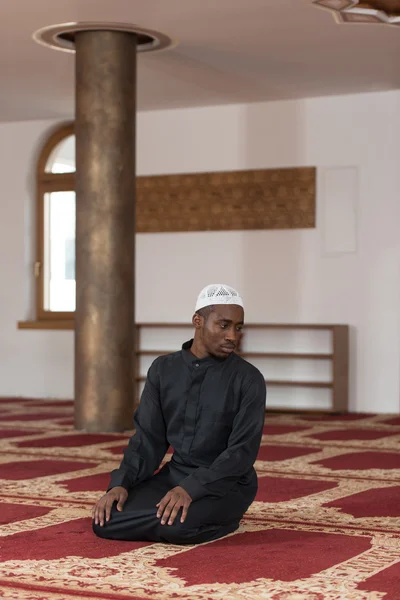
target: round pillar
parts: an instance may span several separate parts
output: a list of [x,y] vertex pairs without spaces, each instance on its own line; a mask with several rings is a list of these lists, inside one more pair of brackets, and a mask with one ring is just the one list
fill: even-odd
[[134,369],[135,347],[134,324],[134,261],[136,180],[135,175],[136,54],[137,37],[134,33],[100,30],[76,32],[75,37],[76,59],[76,114],[75,125],[76,147],[76,301],[75,332],[75,428],[92,432],[107,431],[121,431],[132,428],[135,392]]

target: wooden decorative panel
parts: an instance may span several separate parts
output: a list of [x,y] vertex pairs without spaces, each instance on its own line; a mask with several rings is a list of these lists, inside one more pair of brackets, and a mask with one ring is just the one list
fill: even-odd
[[136,212],[138,233],[236,230],[315,228],[316,169],[312,167],[186,174],[162,176],[137,177],[137,208]]

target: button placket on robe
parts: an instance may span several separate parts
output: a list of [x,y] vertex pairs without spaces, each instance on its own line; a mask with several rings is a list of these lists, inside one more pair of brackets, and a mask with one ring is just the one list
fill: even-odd
[[191,447],[196,431],[196,416],[198,412],[198,406],[200,399],[202,384],[211,365],[198,361],[192,363],[192,370],[191,374],[192,380],[192,384],[187,399],[184,423],[183,441],[182,442],[181,451],[182,455],[189,455]]

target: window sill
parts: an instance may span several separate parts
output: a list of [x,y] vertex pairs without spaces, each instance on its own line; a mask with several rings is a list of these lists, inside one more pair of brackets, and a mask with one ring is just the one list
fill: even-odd
[[34,321],[20,321],[16,324],[18,329],[28,330],[74,330],[75,326],[75,323],[73,319],[65,320],[50,320]]

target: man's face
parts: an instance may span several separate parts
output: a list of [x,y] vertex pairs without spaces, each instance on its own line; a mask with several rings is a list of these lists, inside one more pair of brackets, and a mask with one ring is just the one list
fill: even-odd
[[218,358],[226,358],[238,347],[241,338],[244,318],[244,313],[243,308],[237,305],[215,305],[214,310],[209,314],[207,318],[199,317],[199,339],[207,353]]

